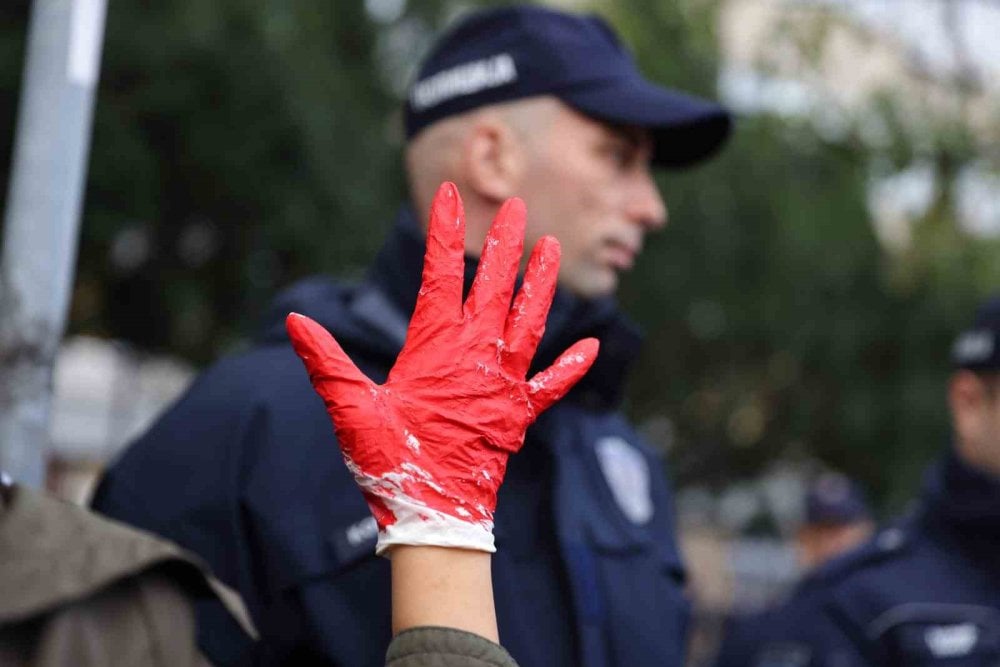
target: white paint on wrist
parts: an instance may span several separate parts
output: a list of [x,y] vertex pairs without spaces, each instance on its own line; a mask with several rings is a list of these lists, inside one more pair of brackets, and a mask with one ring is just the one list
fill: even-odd
[[445,497],[446,491],[436,483],[432,475],[413,463],[404,462],[397,468],[378,477],[367,474],[345,454],[344,461],[362,490],[380,499],[395,518],[395,522],[379,531],[375,554],[380,555],[387,549],[395,545],[437,546],[451,548],[462,548],[493,553],[497,550],[494,543],[492,513],[480,504],[471,507],[482,518],[476,519],[473,513],[460,507],[470,518],[466,520],[433,508],[403,492],[405,484],[420,484]]
[[470,549],[492,553],[496,551],[494,540],[492,521],[465,521],[426,506],[406,497],[397,496],[391,499],[383,498],[387,507],[396,516],[396,521],[379,532],[375,554],[381,555],[388,548],[398,545],[433,546]]

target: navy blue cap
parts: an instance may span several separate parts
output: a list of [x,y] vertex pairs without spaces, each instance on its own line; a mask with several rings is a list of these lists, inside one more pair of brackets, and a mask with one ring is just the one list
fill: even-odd
[[606,122],[644,127],[650,131],[654,142],[653,161],[662,166],[686,166],[707,157],[723,144],[730,132],[731,116],[718,104],[650,83],[642,77],[633,59],[605,20],[593,15],[577,15],[535,6],[514,6],[473,13],[444,35],[426,58],[409,92],[405,110],[406,135],[409,140],[428,126],[444,118],[483,106],[539,95],[553,95],[585,115]]
[[869,519],[871,515],[863,493],[858,485],[843,474],[832,472],[820,474],[811,484],[806,495],[806,524],[845,524]]
[[954,367],[977,371],[1000,371],[1000,294],[982,303],[977,310],[972,327],[959,335],[952,348],[952,362]]

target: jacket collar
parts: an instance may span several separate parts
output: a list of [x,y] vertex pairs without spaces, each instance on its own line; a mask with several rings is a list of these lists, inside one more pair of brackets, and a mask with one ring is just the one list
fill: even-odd
[[931,468],[925,482],[925,505],[928,516],[958,534],[970,537],[985,538],[994,542],[1000,538],[1000,479],[964,462],[956,453],[953,445],[944,458]]
[[[596,363],[567,397],[595,409],[612,409],[621,403],[627,374],[641,347],[642,337],[637,327],[621,314],[614,299],[582,300],[561,289],[557,289],[546,326],[546,330],[537,352],[532,372],[545,368],[554,361],[562,351],[581,338],[593,336],[600,340],[601,348]],[[377,290],[407,321],[414,310],[422,274],[425,239],[424,234],[411,208],[403,207],[398,215],[395,226],[372,265],[366,282]],[[465,291],[466,295],[476,274],[477,260],[468,256],[465,268]]]
[[52,498],[14,484],[0,513],[0,552],[4,555],[0,573],[0,625],[21,620],[68,602],[82,598],[117,580],[136,574],[159,563],[170,561],[183,562],[199,573],[204,571],[200,561],[171,544],[147,534],[95,515],[79,507]]
[[168,563],[177,568],[173,580],[201,600],[214,593],[242,631],[250,638],[257,639],[257,632],[242,601],[236,593],[210,576],[208,568],[198,557],[163,539],[98,515],[86,509],[19,485],[6,485],[5,497],[0,508],[0,553],[2,557],[0,574],[0,626],[16,623],[51,611],[87,597],[116,582]]

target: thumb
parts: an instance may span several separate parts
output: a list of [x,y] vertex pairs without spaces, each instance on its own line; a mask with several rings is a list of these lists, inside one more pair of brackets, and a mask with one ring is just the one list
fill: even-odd
[[529,395],[537,414],[541,413],[565,395],[587,372],[596,359],[599,348],[599,341],[595,338],[588,338],[579,341],[566,350],[551,366],[533,376],[529,383]]
[[305,365],[314,388],[329,407],[342,402],[341,398],[346,391],[356,390],[359,385],[369,387],[373,384],[355,365],[330,333],[323,327],[312,319],[297,313],[290,313],[286,319],[286,328],[295,351]]

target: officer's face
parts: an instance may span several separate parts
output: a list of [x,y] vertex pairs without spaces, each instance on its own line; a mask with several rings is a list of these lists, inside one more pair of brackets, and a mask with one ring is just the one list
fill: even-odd
[[989,445],[996,454],[997,458],[1000,459],[1000,373],[987,377],[984,381],[986,388],[986,407],[988,427],[988,433]]
[[848,523],[822,524],[806,524],[799,531],[796,537],[800,564],[805,569],[811,569],[853,548],[869,538],[874,530],[874,523],[866,520],[859,520]]
[[619,273],[630,269],[642,249],[645,235],[664,226],[667,219],[666,207],[651,177],[650,169],[651,141],[645,130],[610,126],[582,115],[560,102],[548,130],[529,142],[523,176],[517,190],[526,203],[529,214],[526,247],[531,247],[539,237],[549,234],[558,238],[563,248],[559,283],[582,297],[591,298],[610,294],[617,288]]
[[949,398],[959,453],[970,463],[1000,477],[1000,373],[978,374],[967,371],[959,371],[952,377]]

